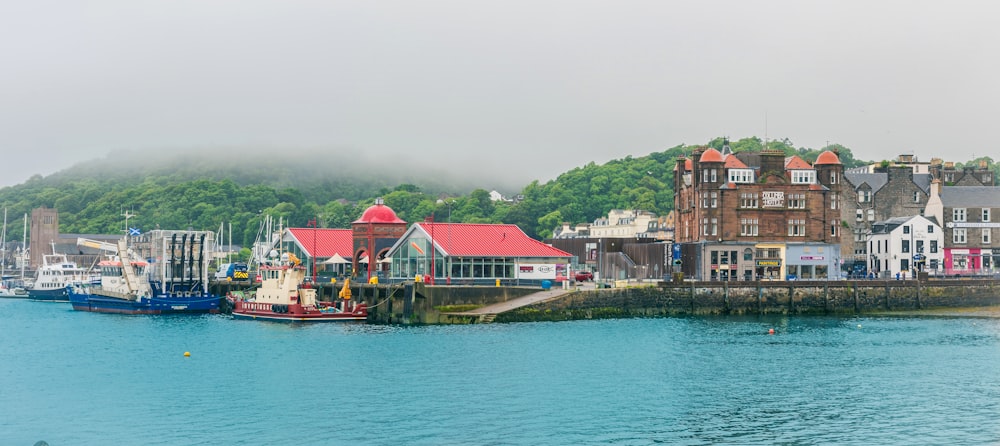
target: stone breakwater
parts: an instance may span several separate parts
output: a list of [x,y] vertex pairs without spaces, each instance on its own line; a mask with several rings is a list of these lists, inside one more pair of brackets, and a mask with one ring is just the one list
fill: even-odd
[[494,321],[503,322],[586,319],[591,318],[674,316],[684,315],[765,314],[808,315],[897,313],[938,311],[1000,306],[1000,282],[991,280],[911,281],[760,282],[695,282],[639,287],[585,291],[569,294],[560,299],[535,305],[498,315]]
[[[655,317],[694,315],[742,315],[767,314],[806,315],[953,312],[964,309],[996,307],[1000,311],[1000,281],[985,280],[863,281],[720,282],[663,283],[607,289],[579,289],[550,300],[498,314],[487,320],[496,322],[549,321],[600,318]],[[420,283],[401,286],[358,289],[358,297],[370,304],[369,323],[413,325],[436,324],[464,324],[484,322],[483,318],[454,315],[453,313],[507,301],[539,290],[531,288],[505,287],[463,287],[445,286],[427,287]]]

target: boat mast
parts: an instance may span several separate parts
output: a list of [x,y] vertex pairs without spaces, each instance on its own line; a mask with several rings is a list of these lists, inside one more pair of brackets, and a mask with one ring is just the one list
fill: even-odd
[[0,259],[0,277],[2,277],[5,271],[7,255],[6,257],[6,241],[7,219],[7,209],[5,206],[4,211],[4,215],[2,235],[0,235],[0,255],[2,255],[2,259]]
[[24,226],[22,238],[21,259],[21,280],[23,281],[25,273],[25,268],[27,249],[26,245],[27,223],[27,212],[24,215]]

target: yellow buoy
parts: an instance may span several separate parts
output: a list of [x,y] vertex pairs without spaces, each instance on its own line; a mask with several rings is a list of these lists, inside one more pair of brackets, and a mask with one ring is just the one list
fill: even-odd
[[184,355],[186,357],[190,357],[191,353],[190,355],[190,352],[185,352]]

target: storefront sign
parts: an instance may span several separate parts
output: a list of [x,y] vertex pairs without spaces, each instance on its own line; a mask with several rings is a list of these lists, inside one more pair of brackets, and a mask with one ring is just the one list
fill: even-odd
[[800,256],[800,260],[824,260],[824,256]]
[[781,261],[779,260],[757,260],[756,262],[756,266],[761,267],[777,267],[781,265]]

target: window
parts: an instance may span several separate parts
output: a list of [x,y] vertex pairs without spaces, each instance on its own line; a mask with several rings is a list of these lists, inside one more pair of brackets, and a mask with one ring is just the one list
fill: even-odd
[[745,218],[741,220],[741,229],[740,236],[758,236],[759,227],[758,223],[758,219],[751,219]]
[[738,183],[748,184],[754,182],[754,173],[752,169],[728,169],[728,176],[729,182]]
[[792,184],[810,184],[815,183],[816,172],[812,170],[792,170]]
[[856,220],[859,221],[863,221],[864,217],[864,213],[863,210],[859,209],[857,209],[856,212]]
[[901,252],[904,253],[909,253],[910,251],[910,241],[908,240],[902,240],[902,247]]
[[790,194],[788,200],[788,208],[793,209],[803,209],[806,207],[805,196],[804,194]]
[[711,192],[710,196],[711,200],[710,199],[711,208],[717,208],[718,206],[718,192]]
[[831,230],[830,235],[833,236],[837,236],[838,234],[838,224],[834,221],[833,223],[832,221],[830,226]]
[[916,252],[919,253],[924,253],[924,240],[916,240],[915,243]]
[[900,269],[903,271],[908,271],[910,268],[909,263],[909,259],[901,259],[900,262]]
[[986,228],[982,229],[982,243],[983,245],[987,245],[991,244],[991,231],[989,228]]
[[838,184],[839,182],[839,174],[835,172],[831,172],[830,179],[831,184]]
[[914,193],[913,191],[913,201],[914,203],[918,203],[920,202],[921,194],[919,191],[915,191]]
[[906,225],[904,225],[903,228],[903,234],[910,234],[910,226]]
[[938,253],[938,241],[936,240],[931,240],[930,243],[930,253]]
[[792,236],[801,237],[805,236],[805,220],[796,219],[788,220],[788,236]]
[[718,227],[717,218],[712,218],[711,221],[711,235],[715,237],[718,233]]
[[869,190],[863,190],[858,192],[858,202],[860,203],[864,203],[871,202],[871,191]]
[[708,234],[708,218],[703,218],[702,223],[702,235],[707,236]]
[[702,174],[702,182],[707,183],[713,183],[717,182],[717,169],[703,169]]
[[868,221],[875,221],[875,218],[874,209],[868,209],[867,214],[868,212]]
[[953,208],[953,222],[966,222],[966,208]]
[[701,200],[701,207],[704,208],[708,208],[708,192],[703,190]]
[[741,193],[740,198],[740,208],[757,208],[758,204],[758,197],[757,193]]
[[838,207],[839,195],[835,193],[831,193],[831,209],[837,209]]
[[927,231],[929,234],[934,233],[934,225],[928,225],[927,227]]
[[982,211],[982,222],[990,222],[991,217],[989,208],[983,208]]
[[966,228],[955,228],[953,231],[953,243],[958,244],[965,244],[967,239]]

